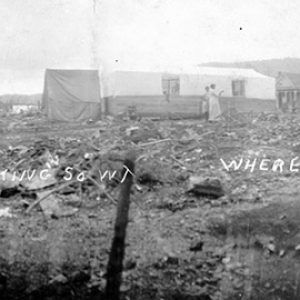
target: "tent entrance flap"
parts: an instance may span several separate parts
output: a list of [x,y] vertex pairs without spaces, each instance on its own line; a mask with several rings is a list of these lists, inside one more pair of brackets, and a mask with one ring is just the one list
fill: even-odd
[[101,115],[100,82],[99,81],[98,70],[46,70],[43,97],[43,107],[47,114],[48,118],[52,120],[71,121],[73,122],[91,119],[99,119]]

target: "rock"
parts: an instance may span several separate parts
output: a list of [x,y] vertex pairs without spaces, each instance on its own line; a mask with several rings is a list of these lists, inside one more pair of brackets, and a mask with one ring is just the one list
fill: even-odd
[[147,185],[151,186],[151,187],[156,185],[157,184],[161,184],[163,183],[159,180],[152,174],[148,172],[143,172],[145,173],[140,174],[137,179],[138,183],[142,185]]
[[192,245],[191,246],[189,249],[189,250],[194,252],[201,251],[202,251],[202,250],[204,243],[203,241],[199,241],[197,242]]
[[275,245],[273,243],[269,243],[267,246],[267,249],[272,253],[274,253],[276,248],[275,249]]
[[107,115],[109,116],[106,116],[106,120],[110,122],[113,122],[115,119],[115,117],[111,116]]
[[[50,217],[54,218],[67,217],[71,216],[78,212],[78,208],[68,207],[63,206],[60,200],[53,195],[50,195],[39,203],[42,210],[46,217]],[[41,198],[45,196],[50,192],[48,191],[44,191],[46,192],[42,192],[38,193],[38,197]]]
[[222,263],[226,265],[230,263],[231,259],[232,258],[228,256],[226,258],[225,256],[222,260]]
[[17,177],[10,173],[6,171],[2,171],[0,174],[0,190],[3,191],[3,190],[16,188],[19,184],[19,179],[18,181]]
[[222,205],[226,205],[230,203],[235,201],[234,198],[234,197],[226,195],[222,197],[221,197],[220,201]]
[[22,182],[22,185],[29,191],[41,189],[54,185],[57,181],[55,177],[56,175],[57,170],[53,169],[45,169],[38,172],[33,173],[34,177],[31,179],[28,178],[27,182]]
[[203,286],[204,285],[204,281],[200,278],[199,277],[196,281],[196,284],[200,286]]
[[208,197],[216,199],[221,197],[225,195],[225,193],[221,184],[220,180],[216,178],[206,178],[198,176],[191,176],[189,179],[188,190],[187,192],[193,194],[197,196],[201,196]]
[[20,204],[21,207],[25,209],[29,207],[30,203],[27,201],[23,199],[22,199],[19,204]]
[[269,282],[268,281],[265,285],[265,288],[269,289],[271,287],[271,283]]
[[127,128],[125,132],[127,136],[131,136],[134,132],[137,132],[140,128],[138,126],[135,126]]
[[70,208],[62,207],[60,211],[61,212],[56,213],[56,215],[54,215],[58,218],[63,217],[68,217],[72,216],[78,212],[80,210],[77,208]]
[[82,203],[81,199],[75,194],[71,194],[69,195],[65,198],[64,203],[65,204],[69,206],[76,207],[80,207]]
[[80,283],[89,281],[91,278],[91,277],[87,272],[83,271],[74,271],[70,276],[69,280],[74,283],[77,282],[75,283]]
[[220,207],[221,206],[221,202],[220,202],[217,200],[211,200],[210,203],[211,206],[214,207]]
[[120,287],[120,291],[121,293],[125,293],[129,291],[130,289],[130,285],[123,283],[122,283]]
[[177,265],[179,264],[179,258],[174,256],[167,256],[169,257],[164,257],[164,261],[168,264]]
[[300,244],[298,244],[295,248],[296,251],[300,251]]
[[89,282],[88,285],[89,288],[98,287],[102,286],[101,285],[101,281],[103,280],[94,274],[92,274]]
[[286,218],[287,216],[284,214],[280,216],[279,219],[282,220]]
[[[60,210],[59,199],[56,198],[52,195],[49,196],[40,202],[40,206],[44,214],[48,217],[57,216],[60,212]],[[48,192],[43,192],[38,194],[38,197],[41,198],[45,196],[45,194],[50,193]]]
[[6,218],[10,218],[14,216],[8,211],[10,211],[10,207],[5,207],[7,208],[1,208],[0,211],[0,218],[2,217]]
[[51,280],[50,281],[49,283],[50,285],[54,285],[58,283],[65,284],[69,281],[68,280],[63,274],[60,274],[58,275]]
[[264,245],[263,244],[259,239],[255,239],[254,243],[253,244],[256,249],[263,249]]
[[263,249],[263,248],[266,249],[271,252],[275,252],[274,237],[261,234],[262,235],[256,235],[254,241],[254,245],[256,248]]
[[162,138],[161,135],[157,129],[153,129],[148,128],[144,129],[134,130],[130,133],[129,139],[134,143],[147,142],[151,140],[157,140]]
[[125,261],[123,269],[124,271],[128,271],[133,269],[135,268],[137,264],[136,261],[135,261],[131,259],[130,259],[126,261]]

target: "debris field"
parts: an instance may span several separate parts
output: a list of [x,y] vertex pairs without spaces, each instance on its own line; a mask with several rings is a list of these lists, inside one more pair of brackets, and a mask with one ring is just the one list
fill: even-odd
[[202,299],[221,300],[244,299],[300,299],[299,275],[300,249],[299,152],[300,117],[289,114],[264,114],[250,115],[237,113],[211,124],[202,120],[162,120],[147,118],[135,120],[108,117],[96,122],[81,124],[51,123],[38,114],[1,118],[0,168],[0,299],[101,299],[106,283],[106,270],[120,188],[120,184],[124,179],[121,172],[126,153],[135,152],[137,156],[133,187],[131,193],[131,203],[121,290],[124,299],[180,299],[191,300]]

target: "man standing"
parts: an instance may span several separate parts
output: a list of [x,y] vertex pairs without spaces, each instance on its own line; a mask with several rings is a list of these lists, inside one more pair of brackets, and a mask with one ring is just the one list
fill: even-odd
[[221,110],[219,100],[220,95],[223,93],[223,90],[219,92],[216,92],[216,86],[215,84],[211,84],[210,86],[209,101],[209,121],[215,121],[219,118],[221,114]]

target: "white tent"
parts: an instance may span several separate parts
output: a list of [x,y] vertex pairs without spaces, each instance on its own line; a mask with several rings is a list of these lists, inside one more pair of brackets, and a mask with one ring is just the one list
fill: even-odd
[[114,114],[125,111],[130,106],[136,106],[138,111],[144,114],[151,114],[172,113],[190,115],[197,115],[201,114],[201,97],[205,92],[205,87],[215,83],[217,90],[223,90],[222,98],[223,108],[226,109],[229,105],[238,109],[247,111],[264,111],[276,109],[275,90],[275,78],[265,76],[251,69],[220,68],[210,67],[191,67],[189,68],[172,68],[157,70],[117,70],[106,76],[105,84],[105,94],[107,107],[104,111]]
[[238,95],[246,98],[275,99],[275,78],[269,77],[261,74],[251,69],[224,68],[206,67],[194,67],[192,68],[176,68],[156,71],[138,70],[129,71],[123,70],[118,70],[109,75],[109,79],[108,96],[140,96],[163,95],[162,82],[163,78],[169,74],[171,76],[177,76],[179,81],[179,96],[191,96],[202,95],[206,86],[215,83],[218,89],[224,90],[224,97],[233,97],[233,86],[236,81],[243,82],[244,88],[244,95]]

